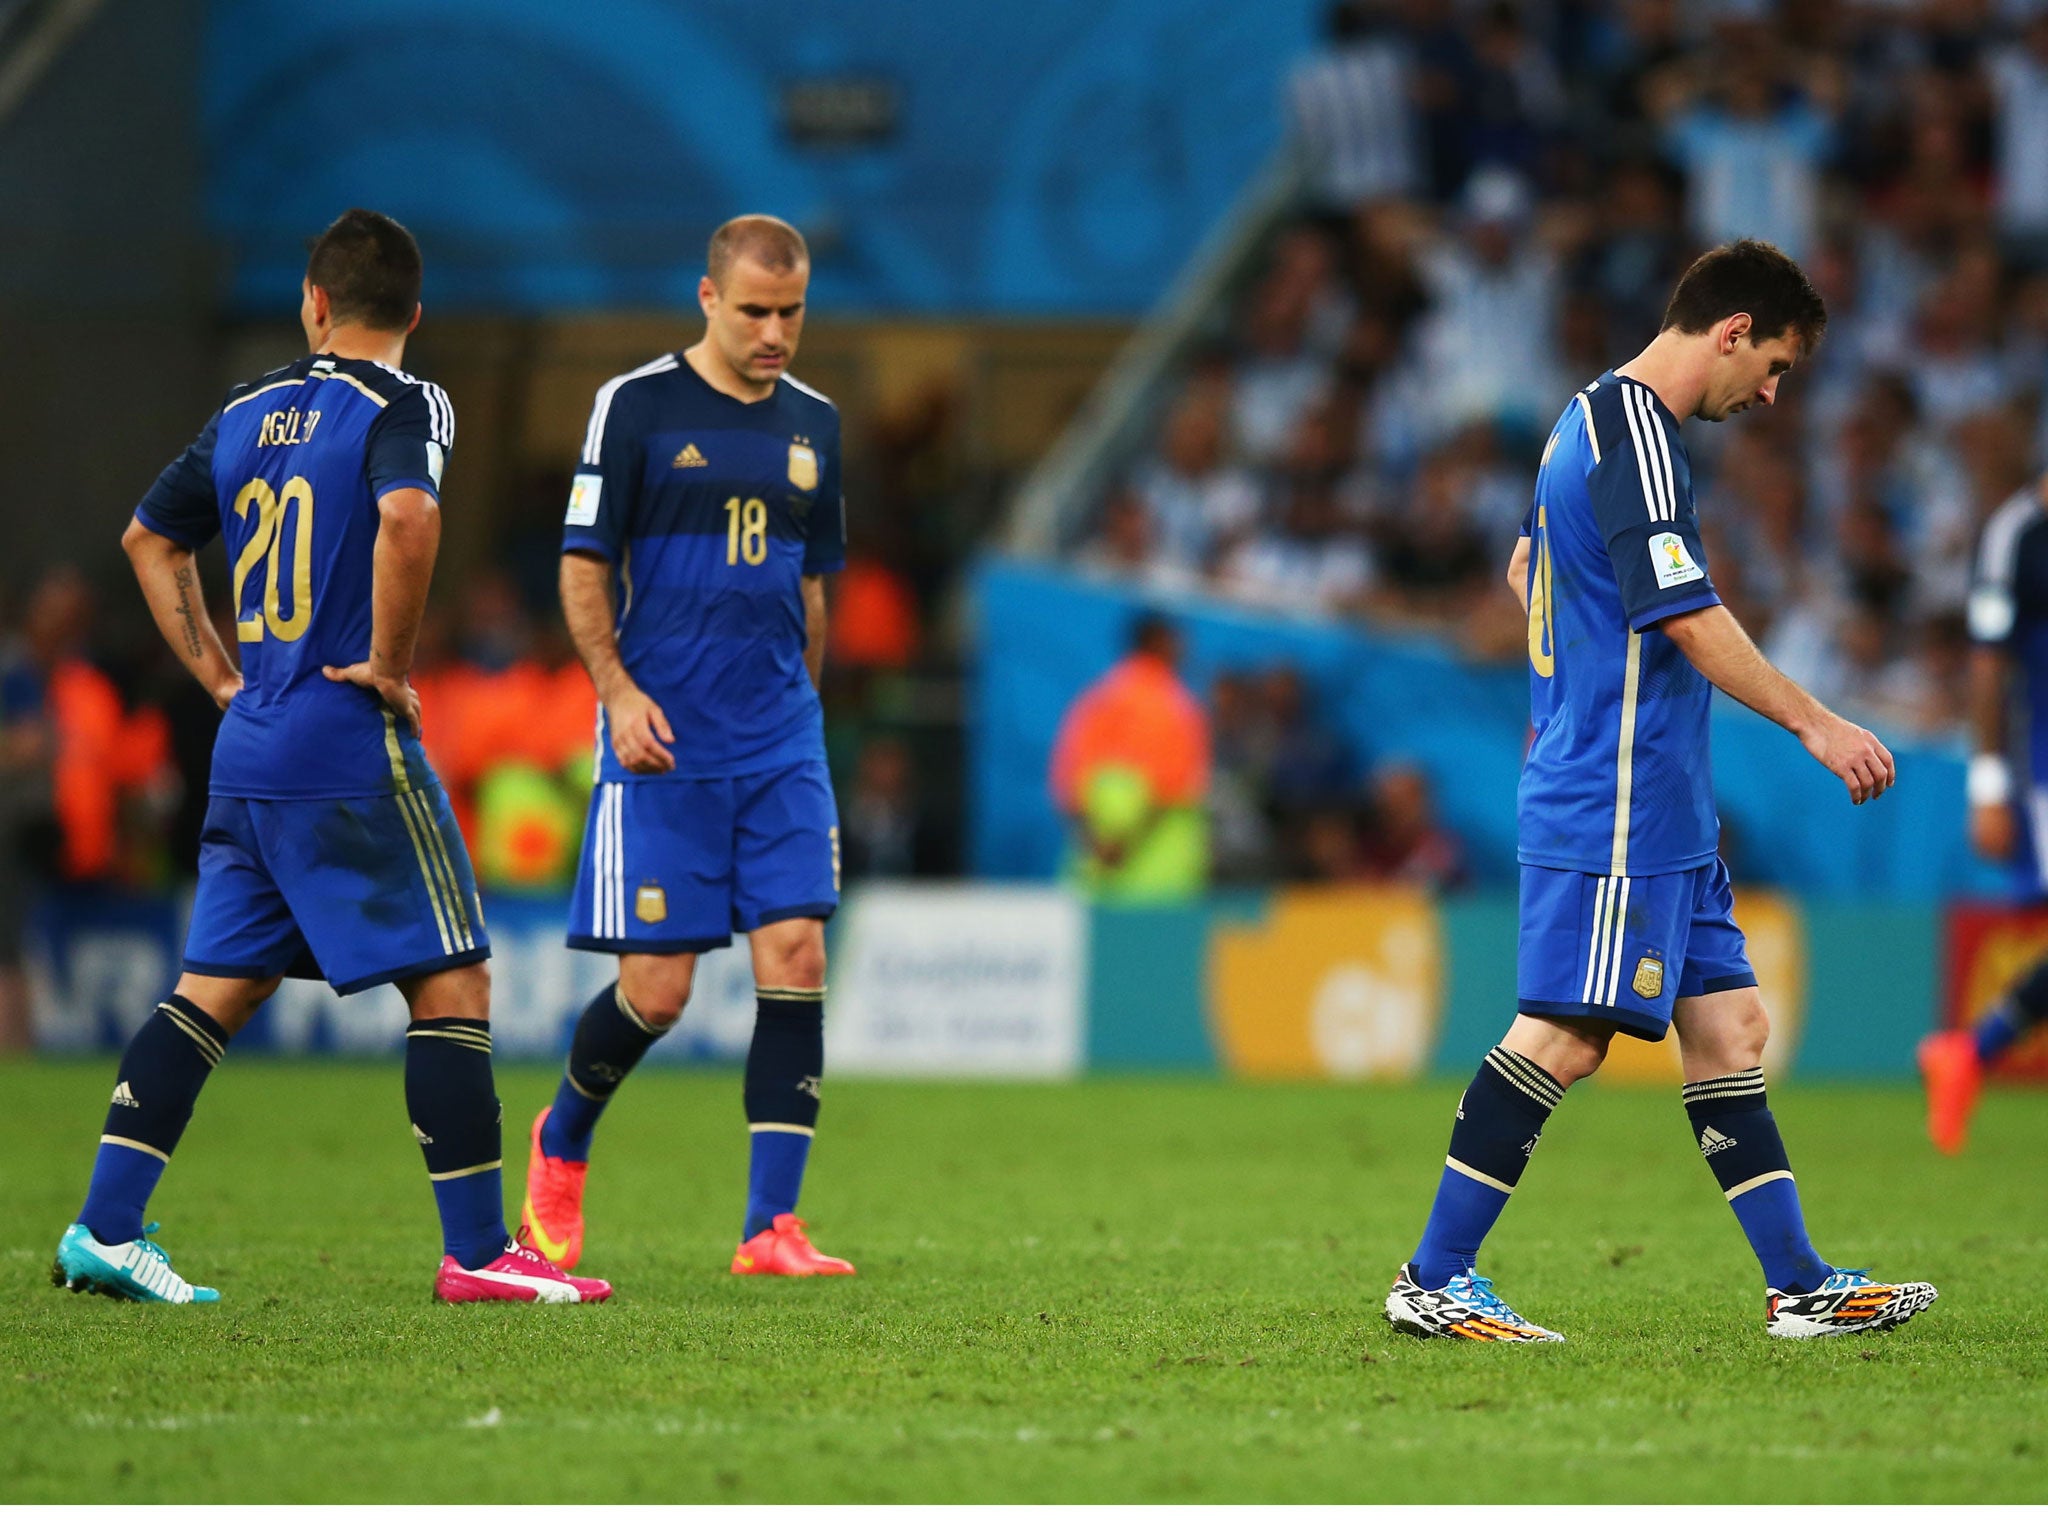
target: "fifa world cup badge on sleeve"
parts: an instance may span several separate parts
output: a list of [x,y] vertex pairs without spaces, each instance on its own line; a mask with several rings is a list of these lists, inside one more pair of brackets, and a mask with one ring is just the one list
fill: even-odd
[[819,479],[819,465],[815,450],[807,443],[797,442],[790,446],[788,458],[788,479],[797,489],[808,492],[816,489]]
[[603,484],[602,477],[596,474],[579,474],[574,477],[566,517],[567,524],[574,526],[594,526],[597,520]]
[[1650,535],[1649,546],[1659,590],[1702,578],[1705,573],[1694,560],[1683,539],[1675,533],[1666,531]]

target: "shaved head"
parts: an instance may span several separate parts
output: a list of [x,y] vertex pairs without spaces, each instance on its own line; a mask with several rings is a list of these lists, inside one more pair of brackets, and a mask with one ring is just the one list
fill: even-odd
[[769,215],[756,214],[737,217],[720,226],[710,240],[707,258],[707,273],[712,283],[722,290],[732,266],[744,257],[775,273],[792,273],[809,265],[808,249],[802,234],[789,223]]

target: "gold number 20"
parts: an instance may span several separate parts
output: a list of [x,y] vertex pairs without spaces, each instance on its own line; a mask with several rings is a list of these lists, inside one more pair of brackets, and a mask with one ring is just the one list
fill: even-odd
[[[259,520],[237,559],[231,578],[238,607],[246,580],[258,562],[267,558],[264,598],[259,616],[237,621],[237,637],[244,642],[261,641],[266,634],[285,642],[298,640],[308,629],[312,617],[311,568],[313,529],[313,494],[309,483],[303,476],[294,476],[276,493],[263,478],[252,479],[239,490],[233,504],[235,513],[246,521],[253,511]],[[292,553],[292,612],[288,619],[281,612],[280,567],[284,547],[283,525],[288,513],[295,508],[297,512]]]

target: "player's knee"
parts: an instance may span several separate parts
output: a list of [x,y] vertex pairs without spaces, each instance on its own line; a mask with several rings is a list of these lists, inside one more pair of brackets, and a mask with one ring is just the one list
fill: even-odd
[[1603,1062],[1611,1039],[1607,1031],[1584,1028],[1572,1021],[1557,1019],[1537,1019],[1523,1014],[1516,1019],[1502,1043],[1504,1047],[1528,1059],[1566,1087],[1595,1073]]
[[188,973],[180,976],[176,992],[201,1008],[231,1037],[244,1027],[258,1007],[275,993],[283,978],[231,978],[204,976]]
[[779,936],[757,962],[757,975],[777,986],[807,989],[821,988],[825,985],[826,957],[822,925],[809,925],[799,932]]
[[491,1003],[491,986],[487,962],[479,962],[402,982],[400,986],[415,1018],[444,1018],[489,1019]]
[[622,995],[641,1020],[652,1030],[664,1031],[672,1027],[684,1012],[692,992],[694,968],[670,965],[642,969],[630,976],[622,975],[620,985]]

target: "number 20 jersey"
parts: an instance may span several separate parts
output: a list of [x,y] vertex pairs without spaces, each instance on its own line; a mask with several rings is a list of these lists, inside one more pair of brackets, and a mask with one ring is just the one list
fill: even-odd
[[346,666],[369,658],[372,636],[372,582],[381,495],[408,486],[436,497],[453,436],[453,410],[440,388],[378,363],[320,355],[305,358],[234,390],[191,446],[165,470],[135,511],[144,526],[190,549],[224,535],[244,686],[223,718],[213,753],[211,790],[214,795],[259,800],[344,799],[394,794],[433,780],[415,734],[390,716],[372,692],[322,676],[323,665]]
[[1528,646],[1534,735],[1519,785],[1518,851],[1522,864],[1611,876],[1650,876],[1694,868],[1716,857],[1719,826],[1713,798],[1708,748],[1711,685],[1656,625],[1665,619],[1720,602],[1709,577],[1678,423],[1650,388],[1609,372],[1572,398],[1548,440],[1523,533],[1530,538]]
[[[846,556],[838,410],[828,399],[786,375],[763,400],[745,403],[711,387],[682,355],[672,353],[606,383],[597,393],[565,519],[563,550],[597,556],[611,567],[619,656],[635,684],[660,706],[674,732],[672,779],[737,777],[824,758],[822,708],[805,665],[806,628],[801,578],[841,570]],[[598,782],[647,782],[617,764],[601,708],[597,734]]]

